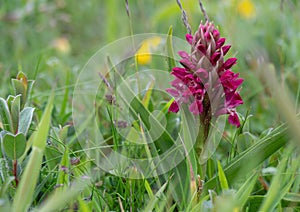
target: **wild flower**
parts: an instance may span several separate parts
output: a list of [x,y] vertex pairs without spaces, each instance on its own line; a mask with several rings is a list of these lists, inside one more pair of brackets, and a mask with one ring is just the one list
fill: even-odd
[[135,55],[137,63],[141,65],[145,65],[150,63],[152,60],[152,58],[151,53],[152,49],[158,48],[157,47],[161,42],[161,38],[157,36],[155,36],[144,40],[141,44],[141,45],[137,51]]
[[202,123],[207,126],[207,132],[209,128],[208,126],[213,116],[216,117],[225,114],[229,114],[228,119],[229,123],[238,127],[241,125],[236,111],[236,107],[244,103],[239,93],[238,87],[242,84],[243,79],[239,78],[239,74],[235,73],[231,70],[232,66],[236,64],[237,59],[235,58],[223,59],[231,47],[230,45],[224,45],[226,40],[225,38],[221,37],[219,32],[211,22],[207,22],[204,24],[200,23],[199,29],[194,36],[187,34],[186,37],[187,42],[191,45],[191,50],[190,54],[184,51],[177,52],[181,58],[180,62],[183,67],[173,67],[171,74],[176,78],[171,82],[172,88],[166,90],[176,99],[170,106],[168,111],[176,113],[179,111],[181,104],[189,104],[189,109],[194,115],[199,115]]
[[254,3],[250,0],[242,0],[238,2],[237,9],[239,14],[243,17],[247,19],[249,19],[255,17],[256,13],[255,7]]

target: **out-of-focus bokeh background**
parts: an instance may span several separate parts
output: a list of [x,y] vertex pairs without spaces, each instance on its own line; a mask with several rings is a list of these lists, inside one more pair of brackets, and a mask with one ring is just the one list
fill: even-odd
[[[238,62],[232,71],[239,72],[244,81],[240,92],[244,102],[237,110],[243,123],[248,118],[241,130],[228,125],[215,155],[208,161],[207,172],[203,178],[207,183],[211,179],[215,179],[222,174],[220,170],[223,166],[229,180],[229,191],[226,183],[215,180],[215,190],[201,200],[205,207],[224,209],[222,203],[236,203],[232,199],[236,193],[231,193],[231,187],[242,192],[245,179],[236,177],[252,162],[258,161],[254,168],[259,175],[251,184],[249,193],[238,203],[242,207],[248,207],[248,202],[252,211],[258,210],[262,200],[269,191],[269,185],[274,181],[266,206],[274,200],[274,208],[288,205],[292,207],[300,203],[299,190],[300,181],[298,168],[293,166],[298,159],[288,148],[278,151],[286,142],[287,129],[279,126],[284,120],[285,109],[292,110],[299,107],[300,89],[300,0],[202,0],[203,4],[210,19],[219,29],[222,37],[226,37],[226,43],[233,45],[227,56],[238,57]],[[89,0],[85,1],[63,0],[0,0],[0,96],[6,98],[13,90],[10,81],[19,71],[23,71],[29,79],[35,80],[30,102],[36,110],[30,134],[34,131],[50,94],[53,88],[55,93],[54,111],[52,115],[51,138],[46,150],[49,154],[43,163],[38,184],[34,196],[33,207],[40,205],[51,191],[55,191],[63,163],[62,157],[73,160],[79,171],[64,173],[68,180],[62,186],[68,187],[73,177],[81,176],[84,170],[92,167],[91,162],[77,143],[76,135],[72,126],[72,92],[79,74],[86,63],[97,51],[107,44],[123,37],[141,33],[158,33],[167,34],[169,27],[173,25],[173,36],[184,39],[187,32],[181,18],[181,11],[175,0],[129,0],[129,11],[126,11],[125,1],[115,0]],[[163,196],[164,200],[162,208],[180,210],[189,204],[172,197],[172,190],[165,189],[167,184],[160,184],[160,178],[133,181],[107,173],[98,179],[73,205],[69,203],[69,208],[88,207],[98,210],[120,210],[123,206],[127,212],[142,209],[146,204],[152,209],[161,206],[156,194]],[[278,96],[266,85],[268,80],[261,75],[267,66],[264,64],[273,64],[278,87],[285,85],[292,102],[281,111]],[[206,21],[200,9],[198,0],[181,0],[193,32],[197,31],[200,21]],[[103,110],[98,117],[107,134],[110,145],[114,140],[112,120],[102,115],[108,111]],[[162,100],[154,94],[149,104],[159,105],[162,112],[165,108],[166,99]],[[65,132],[64,142],[57,142],[53,132]],[[152,66],[145,58],[138,66],[141,70]],[[175,126],[178,120],[175,114],[165,113]],[[11,185],[7,195],[11,200],[16,189]],[[289,187],[277,188],[283,178]],[[278,144],[278,148],[267,148],[267,142]],[[138,173],[136,167],[130,167],[129,173]],[[141,154],[135,147],[131,147],[134,154]],[[246,152],[242,159],[237,158],[242,151]],[[70,129],[56,128],[71,124]],[[276,133],[271,132],[272,127],[277,129]],[[56,148],[54,153],[49,151],[52,147]],[[292,166],[293,173],[286,172]],[[188,168],[191,161],[185,160]],[[199,177],[198,186],[203,186]],[[168,71],[166,63],[161,65]],[[290,111],[293,117],[297,111]],[[246,155],[255,152],[254,156]],[[250,176],[251,169],[246,173]],[[164,180],[169,181],[168,175]],[[219,198],[223,201],[214,201]]]
[[[55,84],[57,88],[63,89],[67,73],[70,73],[71,86],[75,81],[77,74],[91,56],[104,45],[117,39],[130,35],[131,31],[129,18],[126,13],[125,2],[119,1],[100,1],[92,0],[80,2],[65,0],[48,1],[44,0],[10,1],[1,0],[0,19],[0,57],[1,87],[0,94],[5,97],[11,88],[7,85],[10,77],[15,76],[18,70],[22,70],[31,78],[37,79],[35,87],[36,93],[43,92]],[[231,55],[238,57],[238,65],[233,69],[246,79],[241,92],[246,104],[241,109],[244,114],[249,108],[254,115],[255,123],[252,127],[257,132],[276,123],[277,119],[268,90],[264,89],[255,74],[260,69],[255,65],[257,58],[262,56],[276,66],[277,74],[282,83],[288,84],[291,91],[296,97],[299,86],[300,62],[299,63],[300,47],[299,2],[295,0],[270,1],[246,0],[212,0],[203,2],[210,19],[218,26],[222,34],[232,46]],[[181,19],[181,12],[175,0],[159,1],[141,1],[129,0],[133,34],[146,32],[161,33],[167,33],[169,26],[173,24],[173,34],[183,39],[186,31]],[[204,19],[196,0],[183,0],[182,4],[188,15],[188,19],[194,32],[197,28],[200,21]]]

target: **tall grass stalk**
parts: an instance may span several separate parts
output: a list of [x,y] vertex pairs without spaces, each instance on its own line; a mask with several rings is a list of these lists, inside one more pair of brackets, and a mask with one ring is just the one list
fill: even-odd
[[31,136],[34,136],[31,154],[27,165],[23,174],[22,174],[20,183],[17,189],[16,194],[13,201],[12,209],[16,212],[20,212],[27,211],[31,204],[33,195],[34,195],[34,190],[38,181],[41,166],[44,152],[45,148],[51,121],[51,114],[53,106],[54,94],[52,94],[49,99],[47,106],[43,115],[40,123],[39,123],[37,132]]

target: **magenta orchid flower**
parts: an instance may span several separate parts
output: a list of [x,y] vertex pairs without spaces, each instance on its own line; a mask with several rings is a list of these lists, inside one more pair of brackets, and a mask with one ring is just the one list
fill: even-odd
[[[219,32],[211,22],[206,22],[203,26],[202,22],[194,36],[187,34],[186,37],[187,42],[191,45],[191,52],[190,54],[184,51],[177,52],[182,59],[180,61],[182,67],[173,67],[171,74],[176,78],[171,82],[172,88],[166,89],[175,99],[169,108],[169,112],[178,113],[181,104],[188,104],[191,112],[196,115],[200,115],[201,120],[211,121],[210,120],[212,116],[218,116],[228,114],[228,120],[230,124],[240,127],[240,122],[236,111],[236,107],[244,103],[239,93],[238,87],[242,84],[243,80],[238,73],[234,73],[231,69],[236,63],[237,59],[235,58],[223,59],[231,47],[230,45],[225,45],[226,39],[221,37]],[[213,102],[217,102],[214,100],[218,98],[217,106],[212,107]],[[222,85],[222,92],[217,92]]]

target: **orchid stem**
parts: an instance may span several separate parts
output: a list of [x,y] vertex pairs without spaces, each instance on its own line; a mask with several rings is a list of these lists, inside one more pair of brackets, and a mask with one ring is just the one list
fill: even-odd
[[13,174],[15,179],[16,187],[18,186],[18,181],[19,183],[17,173],[17,160],[14,160],[13,163]]

